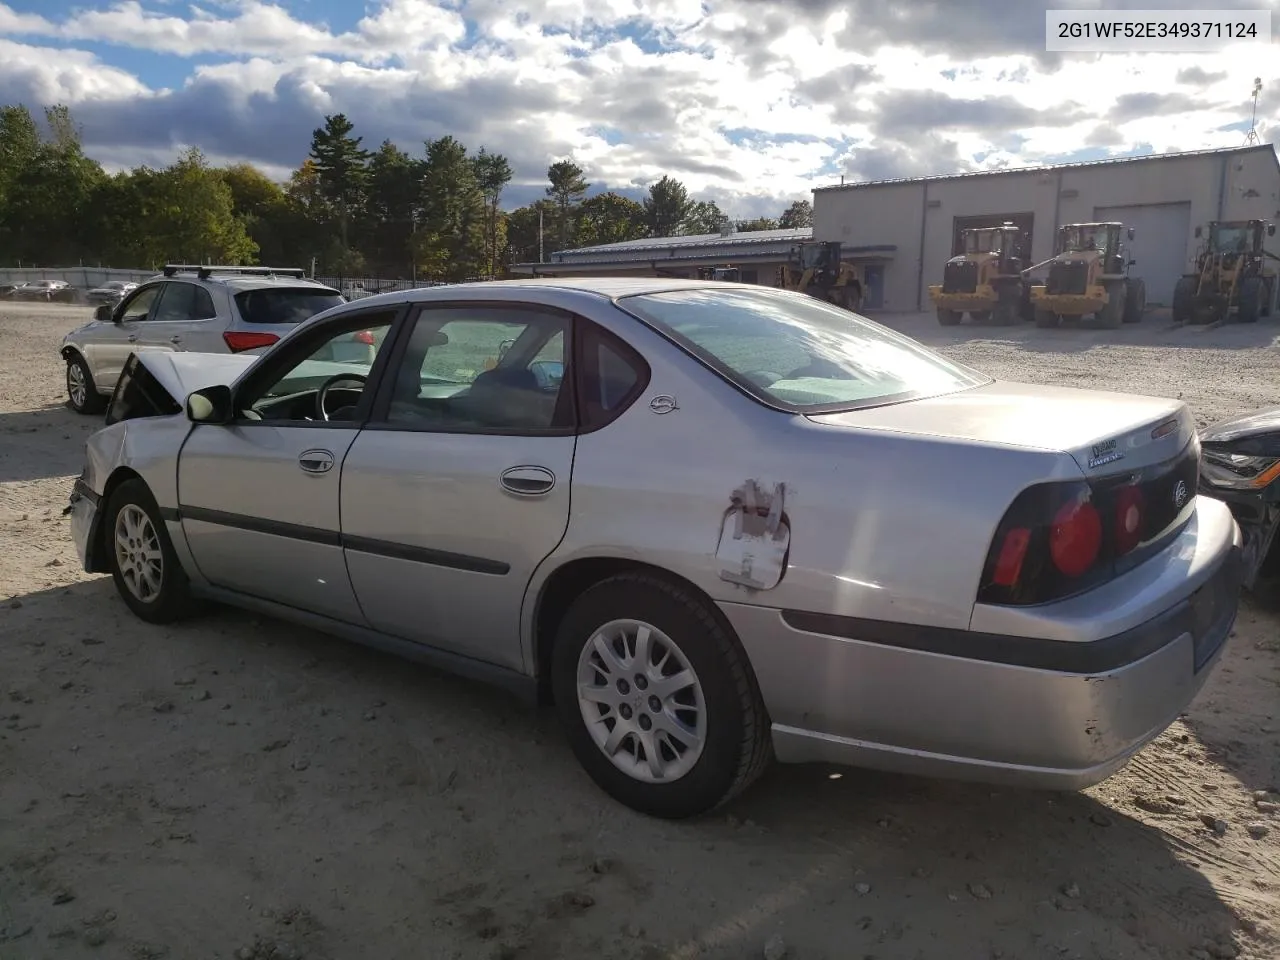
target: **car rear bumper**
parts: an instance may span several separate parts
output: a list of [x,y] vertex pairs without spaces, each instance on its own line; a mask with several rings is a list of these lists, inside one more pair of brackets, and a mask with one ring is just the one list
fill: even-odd
[[1176,719],[1203,686],[1235,623],[1242,571],[1240,530],[1223,505],[1210,501],[1202,517],[1161,553],[1182,586],[1170,592],[1167,580],[1147,578],[1144,589],[1165,589],[1170,598],[1156,616],[1090,642],[989,634],[803,614],[744,604],[721,604],[749,655],[771,717],[775,753],[782,762],[820,762],[1047,789],[1077,790],[1105,779]]

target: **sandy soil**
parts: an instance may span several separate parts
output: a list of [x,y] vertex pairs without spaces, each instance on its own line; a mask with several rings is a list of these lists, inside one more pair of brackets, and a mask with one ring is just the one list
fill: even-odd
[[[1280,619],[1257,602],[1247,603],[1220,668],[1189,713],[1115,778],[1083,794],[1045,795],[822,769],[777,767],[726,815],[678,825],[645,819],[607,800],[578,769],[549,714],[526,711],[498,693],[312,633],[227,610],[173,630],[149,627],[130,616],[106,578],[80,573],[62,509],[93,423],[64,408],[58,339],[89,316],[88,309],[7,305],[0,316],[0,958],[694,958],[1058,958],[1275,957],[1280,953],[1280,818],[1259,791],[1280,788]],[[1158,314],[1122,331],[941,329],[928,317],[892,318],[891,323],[996,376],[1184,397],[1203,421],[1280,401],[1280,358],[1274,325],[1174,331]]]

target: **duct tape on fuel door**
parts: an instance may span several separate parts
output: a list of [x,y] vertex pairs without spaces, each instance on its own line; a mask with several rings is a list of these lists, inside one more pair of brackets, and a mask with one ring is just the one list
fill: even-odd
[[757,481],[753,479],[747,481],[731,494],[731,506],[723,517],[716,553],[720,579],[754,590],[766,590],[775,587],[781,580],[786,568],[790,539],[790,530],[785,511],[786,483],[776,483],[771,494],[761,489]]

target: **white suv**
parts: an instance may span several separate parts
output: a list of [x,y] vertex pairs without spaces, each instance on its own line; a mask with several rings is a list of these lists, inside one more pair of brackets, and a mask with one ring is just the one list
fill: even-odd
[[[66,389],[72,408],[87,414],[102,413],[130,354],[144,350],[160,350],[217,353],[256,352],[268,347],[303,320],[346,301],[337,290],[309,280],[301,269],[246,267],[167,265],[161,275],[146,281],[115,304],[98,306],[94,321],[67,334],[59,351],[66,362]],[[375,346],[368,336],[353,335],[351,349],[371,354]]]

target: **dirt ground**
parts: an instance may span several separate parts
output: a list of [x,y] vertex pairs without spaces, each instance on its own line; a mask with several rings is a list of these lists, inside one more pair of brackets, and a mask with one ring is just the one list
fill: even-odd
[[[65,408],[59,337],[89,317],[88,308],[0,305],[0,958],[521,958],[945,958],[1267,958],[1280,956],[1280,818],[1262,791],[1280,788],[1280,616],[1249,600],[1217,672],[1188,714],[1110,781],[1078,795],[1028,793],[861,773],[777,766],[724,816],[676,824],[642,818],[604,797],[577,767],[550,714],[527,711],[499,693],[313,633],[226,609],[172,630],[148,626],[129,615],[107,578],[80,573],[63,508],[94,422]],[[1202,422],[1280,401],[1280,357],[1274,324],[1175,330],[1158,314],[1122,331],[939,328],[929,316],[883,319],[995,377],[1136,391],[1185,398]]]

